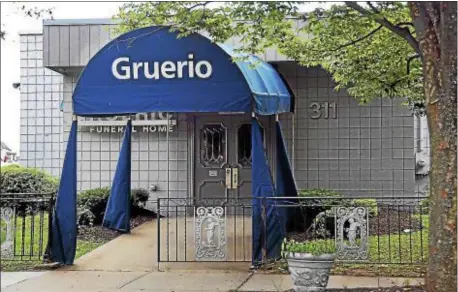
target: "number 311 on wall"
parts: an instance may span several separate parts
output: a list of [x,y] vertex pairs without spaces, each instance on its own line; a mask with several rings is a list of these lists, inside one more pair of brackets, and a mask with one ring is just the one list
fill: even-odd
[[337,106],[336,102],[325,102],[321,103],[317,102],[312,102],[309,104],[310,114],[310,118],[315,119],[336,119],[337,117],[337,109],[336,111]]

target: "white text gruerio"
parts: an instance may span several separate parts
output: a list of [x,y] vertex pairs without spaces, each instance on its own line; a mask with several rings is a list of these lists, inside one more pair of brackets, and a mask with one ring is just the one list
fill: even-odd
[[153,79],[157,80],[161,78],[171,79],[184,77],[205,79],[209,78],[212,74],[213,69],[211,63],[208,61],[202,60],[195,63],[193,54],[189,54],[187,61],[179,61],[175,62],[171,61],[157,62],[159,61],[149,62],[130,62],[130,57],[120,57],[114,60],[112,64],[112,72],[115,78],[122,80],[139,79],[140,74],[143,74],[146,79]]

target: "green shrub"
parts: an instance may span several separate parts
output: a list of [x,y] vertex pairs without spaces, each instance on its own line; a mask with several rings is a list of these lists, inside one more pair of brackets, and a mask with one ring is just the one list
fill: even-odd
[[374,217],[378,215],[378,205],[376,199],[354,199],[351,205],[357,207],[367,207],[369,211],[369,215]]
[[350,200],[346,199],[342,200],[343,195],[337,191],[324,189],[312,189],[308,190],[299,190],[299,197],[334,197],[337,199],[328,198],[330,199],[320,199],[312,200],[311,204],[322,205],[322,208],[328,210],[335,206],[344,206],[348,207],[352,206],[361,207],[369,207],[369,216],[377,216],[378,212],[377,203],[376,199],[358,199]]
[[333,190],[325,189],[303,189],[299,191],[299,196],[304,197],[340,197],[343,195],[337,191]]
[[47,193],[56,192],[58,188],[58,179],[50,175],[45,171],[33,168],[23,167],[19,165],[10,165],[1,167],[0,182],[0,187],[1,193]]
[[104,214],[110,193],[110,187],[104,187],[102,188],[97,188],[84,191],[78,194],[77,203],[79,209],[85,212],[90,211],[93,216],[93,223],[97,224],[102,222]]
[[[97,188],[84,191],[79,193],[77,198],[78,216],[78,223],[81,225],[85,225],[100,224],[103,220],[103,219],[111,189],[107,186],[102,188]],[[149,192],[144,189],[139,188],[131,190],[131,209],[140,208],[144,208],[149,197]],[[137,215],[136,210],[132,210],[131,216]]]
[[137,189],[132,189],[131,194],[131,203],[133,207],[135,207],[144,208],[149,198],[149,194],[148,190],[140,188],[135,188]]
[[339,199],[342,198],[342,194],[338,192],[333,190],[323,189],[303,189],[305,190],[300,190],[298,196],[301,197],[334,197],[337,199],[316,199],[308,201],[306,201],[312,203],[310,204],[315,204],[325,206],[338,205],[342,203],[342,200]]
[[79,227],[86,226],[92,227],[94,223],[95,217],[95,215],[88,209],[78,206],[77,209],[77,223]]
[[298,242],[294,240],[288,240],[284,239],[282,246],[282,254],[284,255],[289,252],[296,253],[309,253],[314,255],[331,254],[335,253],[336,251],[335,245],[333,241],[325,240],[318,240],[310,241]]

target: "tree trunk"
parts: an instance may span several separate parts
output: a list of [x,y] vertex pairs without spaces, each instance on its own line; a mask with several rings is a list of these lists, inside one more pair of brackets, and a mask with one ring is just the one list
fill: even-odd
[[411,11],[423,59],[423,70],[426,108],[430,134],[431,150],[430,201],[429,255],[426,279],[426,289],[431,292],[457,292],[457,286],[457,224],[457,64],[457,29],[456,25],[457,11],[457,2],[415,2],[410,4]]

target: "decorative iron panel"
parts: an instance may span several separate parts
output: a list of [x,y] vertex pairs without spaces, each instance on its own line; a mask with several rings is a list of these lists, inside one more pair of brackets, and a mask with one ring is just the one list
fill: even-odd
[[226,226],[225,209],[222,207],[198,207],[195,212],[195,257],[196,261],[224,261],[226,257],[227,248],[226,247]]
[[3,207],[0,209],[1,217],[1,222],[5,224],[1,224],[2,241],[1,244],[1,254],[3,259],[14,258],[14,234],[15,236],[14,227],[14,221],[15,207]]
[[337,207],[336,214],[336,240],[337,258],[340,260],[367,260],[369,255],[368,254],[368,207]]

